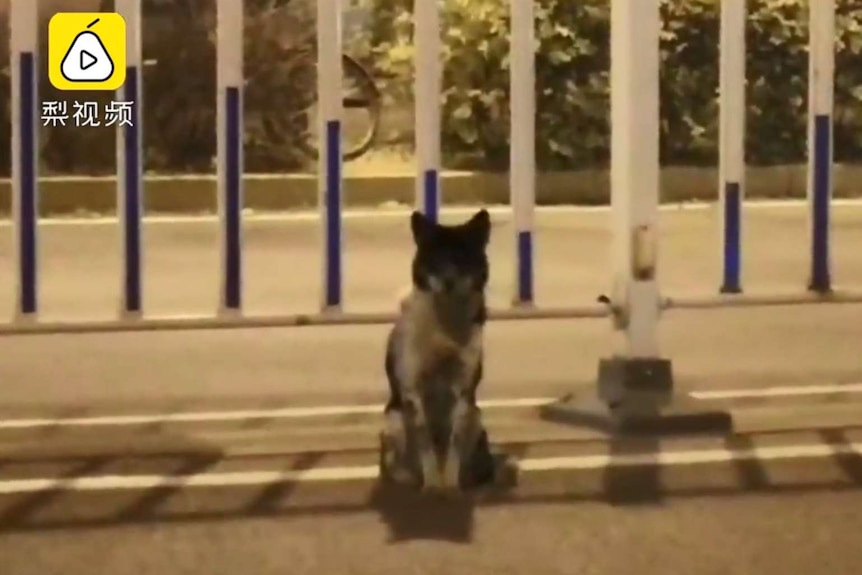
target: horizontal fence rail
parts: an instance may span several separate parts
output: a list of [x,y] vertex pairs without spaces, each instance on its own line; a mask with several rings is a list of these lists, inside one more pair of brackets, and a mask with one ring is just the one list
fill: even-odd
[[[199,316],[177,316],[145,317],[136,319],[97,320],[83,322],[61,321],[20,322],[0,324],[0,336],[79,333],[133,332],[172,330],[181,331],[225,329],[280,328],[313,326],[360,325],[390,325],[397,317],[395,312],[324,312],[310,314],[248,315],[239,317]],[[659,299],[659,307],[662,311],[685,310],[715,310],[719,309],[827,304],[862,304],[862,291],[836,290],[828,293],[747,294],[740,296],[715,295],[711,296],[667,297]],[[532,307],[490,308],[488,314],[489,320],[497,321],[599,319],[612,317],[614,313],[612,306],[600,304],[566,307]]]

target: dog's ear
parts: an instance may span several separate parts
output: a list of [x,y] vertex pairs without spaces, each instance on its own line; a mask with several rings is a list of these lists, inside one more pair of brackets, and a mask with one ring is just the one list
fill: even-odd
[[411,229],[414,241],[417,246],[426,244],[431,237],[434,229],[434,223],[429,220],[425,215],[418,211],[413,211],[411,215]]
[[491,228],[490,214],[485,208],[481,209],[468,220],[464,226],[468,232],[472,241],[484,248],[488,243],[490,238]]

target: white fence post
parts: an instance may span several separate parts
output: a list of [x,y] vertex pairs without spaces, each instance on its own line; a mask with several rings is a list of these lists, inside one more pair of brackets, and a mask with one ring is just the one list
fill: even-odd
[[416,194],[416,208],[434,221],[438,219],[441,200],[440,180],[442,71],[441,57],[440,0],[422,0],[414,3],[415,82],[415,128],[417,169]]
[[720,46],[720,104],[719,195],[722,220],[721,231],[722,277],[720,289],[721,293],[738,293],[742,292],[741,271],[742,266],[741,245],[742,223],[742,206],[745,193],[745,132],[746,100],[745,96],[746,70],[745,66],[746,44],[746,0],[721,0]]
[[216,6],[217,16],[217,151],[218,207],[220,222],[220,251],[221,271],[220,312],[225,313],[236,313],[242,310],[242,227],[243,181],[243,48],[244,20],[243,3],[236,0],[217,0]]
[[835,57],[834,53],[835,39],[835,0],[812,0],[809,4],[809,71],[808,134],[808,180],[809,222],[811,254],[811,266],[808,289],[820,293],[830,292],[832,288],[830,253],[830,207],[833,183],[833,102]]
[[612,127],[611,184],[614,289],[612,299],[621,308],[627,320],[618,332],[623,336],[622,356],[630,358],[652,358],[658,355],[657,329],[659,310],[658,284],[655,276],[659,193],[659,39],[660,25],[658,0],[611,0],[611,123]]
[[343,109],[342,68],[342,8],[340,0],[317,0],[317,88],[319,108],[318,115],[318,141],[321,142],[318,167],[318,203],[322,225],[323,251],[323,294],[321,307],[325,310],[338,311],[342,305],[343,294],[342,179],[342,121]]
[[137,316],[143,312],[142,290],[143,270],[142,246],[143,186],[143,156],[142,149],[143,127],[141,24],[141,0],[115,0],[115,9],[126,22],[126,72],[125,83],[117,92],[117,100],[131,103],[131,123],[127,125],[117,124],[117,206],[120,234],[121,258],[123,265],[123,275],[121,283],[121,297],[120,316]]
[[36,0],[12,0],[10,10],[10,49],[11,71],[12,191],[16,295],[15,316],[20,319],[35,318],[38,308],[38,197],[39,131],[37,122],[39,105],[37,68],[38,62],[38,13]]
[[542,409],[545,417],[565,422],[596,426],[610,431],[639,432],[728,430],[731,422],[729,414],[686,404],[684,398],[674,395],[671,360],[660,357],[657,330],[661,306],[657,278],[657,262],[659,186],[659,70],[660,0],[611,0],[611,170],[613,290],[608,302],[612,311],[613,327],[620,345],[615,355],[599,361],[597,397],[585,402],[573,396]]
[[534,260],[533,237],[536,169],[535,160],[535,47],[534,31],[535,23],[533,0],[511,0],[510,89],[511,96],[510,159],[510,200],[513,212],[516,258],[514,303],[522,305],[534,303]]

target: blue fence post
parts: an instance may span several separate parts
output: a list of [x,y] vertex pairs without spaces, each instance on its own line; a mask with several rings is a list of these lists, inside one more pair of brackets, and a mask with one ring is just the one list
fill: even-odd
[[222,281],[220,308],[221,313],[238,313],[242,311],[243,284],[242,249],[243,163],[243,39],[244,22],[243,3],[235,0],[217,0],[217,138],[218,158],[217,169]]
[[536,170],[535,153],[535,49],[534,29],[535,22],[533,1],[514,0],[511,5],[512,38],[510,52],[510,90],[511,94],[510,153],[510,201],[512,208],[515,239],[516,263],[515,287],[513,301],[515,305],[532,305],[534,301],[534,219]]
[[342,189],[342,131],[341,126],[343,102],[342,87],[342,41],[341,34],[342,6],[340,1],[318,1],[317,6],[317,84],[319,111],[318,139],[321,143],[318,166],[318,206],[321,218],[323,243],[323,284],[321,308],[325,311],[339,311],[343,304],[343,244],[342,221],[343,198]]
[[131,107],[129,123],[117,122],[117,136],[120,143],[117,149],[117,201],[121,240],[121,255],[123,263],[123,278],[121,284],[122,301],[120,313],[127,316],[137,316],[143,313],[142,281],[143,277],[142,262],[143,173],[144,169],[142,148],[143,136],[142,92],[141,5],[140,0],[115,0],[115,8],[126,22],[126,70],[125,83],[117,91],[117,99]]
[[809,5],[809,51],[808,188],[811,264],[808,290],[825,294],[832,290],[830,251],[830,206],[832,194],[833,152],[833,140],[832,129],[834,81],[835,0],[817,0]]
[[15,316],[20,319],[34,319],[38,312],[38,166],[39,152],[37,114],[39,106],[37,65],[38,61],[37,6],[33,0],[12,0],[10,8],[10,44],[12,104],[12,194],[13,213],[16,290],[16,303]]
[[441,166],[441,111],[442,75],[441,52],[440,7],[437,1],[414,2],[415,82],[415,128],[417,171],[416,188],[416,209],[421,210],[431,221],[438,221],[441,202],[440,174]]
[[745,127],[746,105],[745,97],[746,13],[746,0],[721,0],[720,45],[720,155],[719,194],[722,217],[722,229],[720,237],[723,267],[720,293],[742,293],[742,208],[744,197],[745,159]]

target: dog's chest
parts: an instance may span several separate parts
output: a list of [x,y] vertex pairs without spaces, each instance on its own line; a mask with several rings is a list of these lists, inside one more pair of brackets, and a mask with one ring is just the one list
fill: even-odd
[[401,352],[405,369],[410,371],[405,379],[422,387],[419,391],[424,395],[450,394],[454,387],[469,385],[478,367],[482,349],[482,326],[470,321],[469,310],[460,310],[454,307],[442,310],[428,298],[414,295],[402,307],[401,330]]

